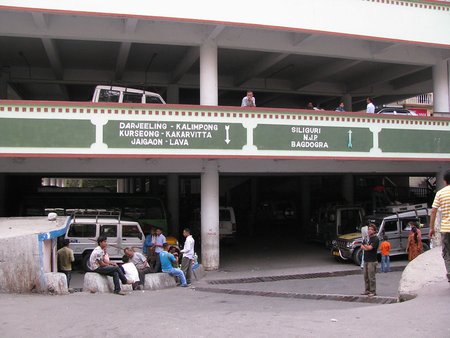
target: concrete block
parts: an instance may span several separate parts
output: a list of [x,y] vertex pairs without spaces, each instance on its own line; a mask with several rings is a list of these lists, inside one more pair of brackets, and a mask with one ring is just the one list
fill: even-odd
[[176,283],[175,278],[166,273],[153,273],[149,274],[146,274],[145,277],[144,289],[147,290],[155,290],[173,287],[177,286],[176,285]]
[[68,293],[67,278],[65,274],[63,273],[52,272],[50,273],[46,273],[44,274],[45,284],[45,288],[44,292],[47,292],[51,294],[57,294],[59,295]]
[[[88,272],[84,274],[83,292],[100,293],[114,292],[114,287],[113,278],[110,276],[103,275],[93,272]],[[126,292],[127,291],[132,291],[132,287],[130,284],[124,285],[121,282],[121,290]]]
[[202,265],[200,264],[197,268],[193,270],[194,279],[199,280],[204,277],[205,277],[206,273]]
[[426,286],[435,282],[438,282],[446,280],[446,272],[444,262],[441,255],[442,251],[442,247],[439,246],[425,252],[417,257],[408,264],[403,272],[399,285],[399,297],[402,302],[416,297],[418,291]]

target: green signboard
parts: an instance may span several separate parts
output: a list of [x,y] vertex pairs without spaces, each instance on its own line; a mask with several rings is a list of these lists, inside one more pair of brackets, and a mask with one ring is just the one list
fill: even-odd
[[418,130],[383,129],[380,133],[379,140],[380,149],[384,152],[422,153],[446,153],[450,152],[450,131]]
[[246,130],[241,124],[237,123],[184,122],[156,121],[122,121],[110,120],[104,127],[103,139],[109,148],[162,148],[169,149],[173,148],[178,149],[241,149],[246,143]]
[[280,150],[303,151],[348,151],[369,152],[373,145],[373,138],[372,134],[368,128],[340,127],[294,126],[292,125],[258,125],[254,131],[254,145],[260,150]]
[[38,147],[57,148],[89,148],[95,141],[95,126],[88,120],[48,119],[26,119],[0,118],[0,147],[27,147],[34,148]]

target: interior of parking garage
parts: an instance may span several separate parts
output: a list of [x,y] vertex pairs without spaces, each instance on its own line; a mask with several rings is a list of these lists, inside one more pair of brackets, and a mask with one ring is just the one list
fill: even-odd
[[[226,261],[228,255],[234,256],[236,251],[245,250],[257,243],[264,246],[266,252],[291,252],[293,246],[311,249],[310,245],[314,245],[317,250],[326,250],[325,243],[312,236],[317,216],[321,209],[333,206],[361,206],[367,214],[387,205],[407,203],[431,203],[436,187],[435,177],[427,172],[422,175],[371,174],[345,175],[337,174],[295,175],[291,174],[263,175],[221,175],[219,184],[220,188],[219,206],[233,209],[236,231],[232,241],[224,239],[220,242],[222,258]],[[182,228],[191,227],[198,244],[197,251],[201,250],[201,234],[199,224],[195,218],[201,206],[201,186],[200,177],[196,175],[177,175],[178,187],[176,196],[170,196],[167,175],[88,176],[59,177],[50,175],[4,175],[4,191],[3,216],[11,217],[44,215],[51,211],[56,211],[62,215],[69,214],[75,209],[130,208],[140,201],[148,201],[145,197],[157,198],[162,201],[168,223],[165,234],[176,236],[182,244]],[[109,200],[112,196],[126,196],[116,204],[107,205],[105,201]],[[353,231],[357,231],[361,225],[354,219]],[[286,246],[280,245],[280,241],[290,244]],[[176,203],[170,202],[175,197]]]

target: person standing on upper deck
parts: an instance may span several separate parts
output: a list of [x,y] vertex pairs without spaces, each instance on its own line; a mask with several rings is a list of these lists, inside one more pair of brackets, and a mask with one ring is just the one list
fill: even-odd
[[246,96],[242,99],[241,107],[256,107],[256,101],[252,91],[247,91],[247,92]]
[[374,114],[375,112],[375,107],[373,103],[373,101],[369,96],[366,100],[367,104],[366,111],[366,113],[369,113]]

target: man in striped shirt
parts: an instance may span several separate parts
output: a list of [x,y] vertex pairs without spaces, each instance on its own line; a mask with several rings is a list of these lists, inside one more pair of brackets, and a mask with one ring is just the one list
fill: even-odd
[[429,235],[431,239],[435,232],[435,224],[436,216],[438,208],[441,208],[441,225],[440,229],[442,241],[442,254],[444,261],[447,273],[447,278],[450,283],[450,170],[445,173],[444,178],[446,185],[447,186],[437,192],[433,203],[432,208],[430,224],[430,231]]

